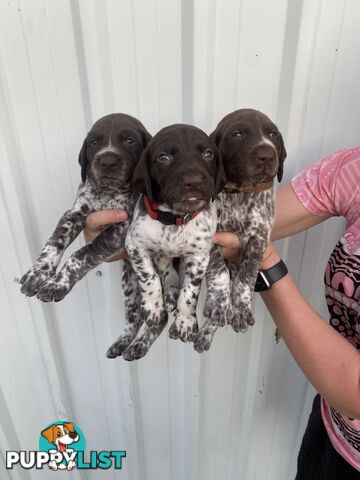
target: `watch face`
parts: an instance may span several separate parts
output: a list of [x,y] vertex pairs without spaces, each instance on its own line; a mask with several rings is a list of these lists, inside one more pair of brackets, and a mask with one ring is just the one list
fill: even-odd
[[255,292],[265,291],[269,289],[271,285],[270,284],[263,271],[259,271],[258,274],[256,281],[254,291],[255,289]]

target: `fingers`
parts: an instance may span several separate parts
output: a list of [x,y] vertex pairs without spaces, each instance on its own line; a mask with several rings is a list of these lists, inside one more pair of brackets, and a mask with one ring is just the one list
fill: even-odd
[[237,249],[241,248],[240,247],[240,241],[237,235],[233,233],[227,232],[218,232],[214,234],[213,239],[213,243],[219,245],[224,248]]
[[112,210],[103,210],[91,213],[86,220],[86,227],[92,230],[101,230],[103,226],[114,223],[117,223],[125,221],[128,219],[128,215],[126,211],[122,210]]
[[[105,210],[94,212],[87,216],[84,230],[84,234],[85,242],[88,243],[92,242],[101,232],[106,225],[122,222],[127,220],[128,216],[127,212],[122,210]],[[125,249],[121,254],[118,254],[107,261],[114,261],[120,259],[127,258]]]
[[213,242],[221,247],[222,247],[222,253],[224,257],[238,262],[240,255],[240,245],[241,247],[240,241],[237,235],[233,233],[227,232],[216,232],[213,237]]

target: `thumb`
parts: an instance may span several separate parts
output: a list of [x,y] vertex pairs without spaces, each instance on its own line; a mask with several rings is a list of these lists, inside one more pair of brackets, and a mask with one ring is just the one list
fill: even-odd
[[218,232],[216,233],[215,233],[212,239],[215,244],[219,245],[224,248],[235,249],[239,249],[240,247],[240,242],[238,237],[236,234],[228,232]]

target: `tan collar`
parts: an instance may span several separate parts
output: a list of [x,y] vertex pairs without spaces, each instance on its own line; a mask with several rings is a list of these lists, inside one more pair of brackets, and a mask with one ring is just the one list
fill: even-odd
[[224,190],[224,192],[229,193],[251,193],[258,192],[270,189],[273,187],[274,182],[272,180],[271,182],[263,183],[258,184],[253,186],[242,187],[234,183],[229,182],[225,185]]

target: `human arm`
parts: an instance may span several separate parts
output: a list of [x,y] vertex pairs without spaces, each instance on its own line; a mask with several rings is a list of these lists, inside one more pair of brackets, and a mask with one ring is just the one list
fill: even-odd
[[[299,290],[290,275],[286,275],[272,286],[270,290],[261,293],[262,298],[292,355],[305,375],[315,388],[329,403],[333,407],[342,413],[352,418],[360,418],[360,352],[349,342],[324,321],[308,303]],[[270,242],[260,269],[268,269],[277,263],[281,259]]]
[[[360,353],[346,340],[328,324],[324,320],[308,303],[289,274],[274,283],[269,290],[261,293],[262,298],[290,352],[305,375],[315,388],[335,409],[352,418],[360,418]],[[234,233],[215,233],[214,242],[221,245],[225,256],[233,260],[237,259],[240,246],[240,241]],[[266,270],[279,262],[280,258],[274,247],[270,242],[265,252],[263,261],[260,268]]]
[[314,215],[307,210],[300,201],[295,193],[292,184],[288,183],[277,190],[275,198],[275,219],[271,234],[271,240],[274,241],[290,236],[294,235],[303,231],[324,221],[332,216],[330,213],[327,215]]

